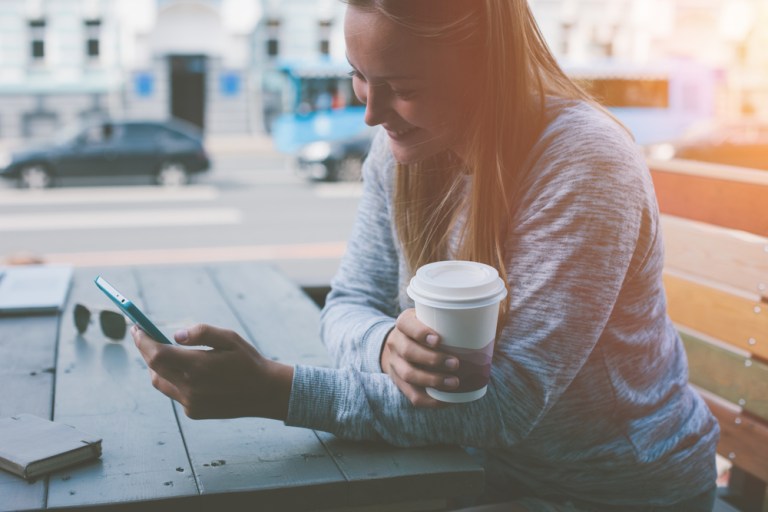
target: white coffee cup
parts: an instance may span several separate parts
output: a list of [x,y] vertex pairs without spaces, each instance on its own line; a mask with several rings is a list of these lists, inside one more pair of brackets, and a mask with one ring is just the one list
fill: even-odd
[[436,331],[441,337],[440,350],[456,356],[460,361],[457,373],[460,383],[457,391],[444,391],[426,387],[427,394],[436,399],[445,402],[458,403],[473,401],[485,395],[489,378],[500,303],[508,294],[504,281],[500,278],[496,269],[488,265],[471,261],[451,260],[427,264],[418,269],[407,289],[407,294],[414,300],[417,319]]

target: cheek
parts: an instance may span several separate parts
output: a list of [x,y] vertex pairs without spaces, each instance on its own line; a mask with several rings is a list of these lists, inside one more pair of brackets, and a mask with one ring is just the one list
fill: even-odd
[[449,102],[445,102],[433,97],[427,102],[405,102],[397,108],[397,113],[404,119],[413,124],[432,131],[442,131],[448,126],[452,124],[460,118],[455,110],[455,106]]

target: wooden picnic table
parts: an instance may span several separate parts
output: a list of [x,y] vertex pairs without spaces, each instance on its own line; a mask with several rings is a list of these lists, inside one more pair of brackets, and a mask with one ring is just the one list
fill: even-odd
[[227,509],[276,510],[358,509],[373,506],[395,510],[441,508],[452,498],[480,494],[484,478],[482,468],[458,447],[400,449],[380,444],[342,441],[326,433],[285,426],[282,422],[258,418],[226,420],[189,420],[180,406],[153,388],[145,365],[129,335],[117,343],[103,336],[97,319],[82,336],[77,333],[71,315],[76,302],[96,309],[112,306],[92,281],[100,273],[144,310],[167,333],[200,321],[236,330],[266,355],[283,362],[325,366],[331,365],[318,337],[319,310],[297,286],[268,265],[247,263],[184,266],[77,268],[69,299],[61,315],[0,316],[0,418],[26,412],[66,423],[103,438],[103,455],[98,461],[65,469],[30,483],[0,470],[0,511],[69,508],[187,510]]

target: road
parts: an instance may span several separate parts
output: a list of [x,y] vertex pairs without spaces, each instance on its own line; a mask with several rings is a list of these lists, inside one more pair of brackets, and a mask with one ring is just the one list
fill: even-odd
[[170,263],[200,261],[261,260],[274,263],[293,279],[305,286],[320,286],[328,283],[337,266],[351,228],[361,189],[360,183],[317,184],[308,182],[292,173],[290,158],[267,151],[241,152],[229,150],[213,156],[214,168],[190,186],[166,190],[143,181],[108,180],[86,183],[69,180],[57,188],[40,191],[18,190],[7,184],[0,186],[0,262],[21,255],[31,255],[49,262],[64,262],[80,266]]

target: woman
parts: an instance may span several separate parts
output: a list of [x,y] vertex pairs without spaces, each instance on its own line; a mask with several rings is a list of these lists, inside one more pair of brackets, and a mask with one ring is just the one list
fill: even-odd
[[[382,127],[364,167],[364,191],[353,233],[322,315],[322,337],[339,368],[292,367],[266,360],[235,333],[203,325],[176,334],[180,343],[212,346],[212,352],[186,351],[157,344],[135,329],[133,335],[150,367],[156,387],[182,404],[190,417],[267,416],[352,439],[379,439],[406,447],[448,442],[475,448],[487,467],[489,500],[500,510],[709,511],[714,499],[714,452],[719,427],[700,398],[688,387],[685,353],[666,312],[661,276],[663,249],[656,202],[647,167],[628,133],[567,79],[550,55],[525,0],[351,0],[344,24],[355,93],[366,105],[366,123]],[[457,359],[439,352],[439,336],[417,320],[403,289],[419,265],[443,259],[467,259],[493,265],[508,284],[509,298],[502,304],[491,378],[486,397],[467,404],[444,406],[424,393],[427,386],[448,390],[458,387]]]

